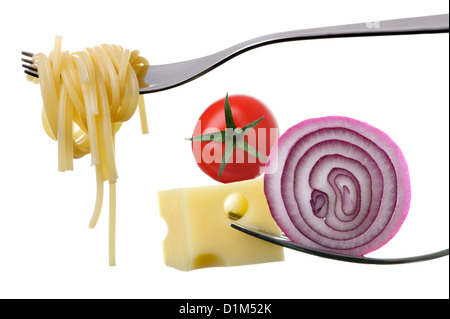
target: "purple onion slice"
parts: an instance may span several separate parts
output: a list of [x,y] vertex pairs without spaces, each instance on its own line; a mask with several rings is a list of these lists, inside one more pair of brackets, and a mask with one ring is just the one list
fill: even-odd
[[264,177],[264,189],[273,218],[287,237],[294,242],[305,247],[353,256],[362,256],[381,247],[394,237],[408,214],[411,194],[409,174],[407,164],[399,147],[383,132],[365,123],[346,117],[332,116],[306,120],[291,128],[279,138],[278,142],[270,156]]

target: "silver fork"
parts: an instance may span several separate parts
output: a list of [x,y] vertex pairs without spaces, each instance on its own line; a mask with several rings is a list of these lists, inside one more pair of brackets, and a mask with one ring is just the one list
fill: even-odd
[[[449,33],[449,14],[438,15],[370,22],[327,27],[307,29],[276,33],[256,38],[240,43],[214,54],[195,59],[174,63],[158,65],[151,65],[138,74],[141,94],[158,92],[176,87],[189,82],[205,74],[233,58],[252,49],[271,44],[292,41],[334,38],[378,36],[438,33]],[[38,72],[30,59],[23,58],[25,73],[38,78]],[[21,52],[28,57],[32,57],[33,53]]]
[[403,264],[426,261],[444,257],[449,255],[449,248],[433,252],[427,254],[407,257],[391,258],[376,258],[361,256],[352,256],[340,254],[314,249],[304,247],[292,241],[283,234],[279,235],[274,235],[260,230],[247,227],[238,223],[232,223],[231,227],[248,235],[267,241],[267,242],[297,251],[316,256],[340,261],[364,264],[387,265]]

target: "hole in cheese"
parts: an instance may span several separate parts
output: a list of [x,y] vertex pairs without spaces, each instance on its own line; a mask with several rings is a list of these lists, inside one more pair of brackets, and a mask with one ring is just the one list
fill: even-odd
[[207,254],[202,254],[197,256],[193,261],[192,264],[192,268],[195,269],[210,267],[218,267],[225,266],[225,264],[223,260],[217,256],[213,254],[211,254],[205,253]]
[[227,217],[233,220],[237,220],[243,217],[247,211],[248,209],[248,202],[246,198],[240,193],[233,193],[226,198],[224,205],[224,210]]

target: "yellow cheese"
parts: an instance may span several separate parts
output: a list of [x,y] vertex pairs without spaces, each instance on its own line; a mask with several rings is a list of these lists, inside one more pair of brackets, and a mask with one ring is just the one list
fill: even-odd
[[232,266],[280,261],[284,260],[283,248],[248,235],[232,228],[231,223],[237,220],[240,224],[280,235],[281,232],[270,213],[263,189],[263,179],[258,179],[204,187],[198,187],[160,191],[158,195],[160,212],[161,217],[166,221],[168,228],[167,236],[163,243],[165,265],[181,270],[188,271],[205,267],[226,266]]

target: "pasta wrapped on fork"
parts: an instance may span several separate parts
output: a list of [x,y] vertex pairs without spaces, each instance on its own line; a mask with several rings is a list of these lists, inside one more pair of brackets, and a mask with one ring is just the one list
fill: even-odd
[[40,86],[43,102],[42,121],[44,129],[48,136],[56,141],[58,146],[58,171],[73,170],[73,160],[91,154],[91,163],[96,168],[97,192],[96,202],[89,227],[94,228],[100,215],[103,199],[104,183],[108,180],[110,197],[109,246],[109,265],[115,265],[115,246],[116,182],[118,178],[115,156],[115,136],[122,124],[130,119],[138,107],[140,112],[142,133],[148,133],[148,128],[144,100],[143,96],[139,94],[139,83],[137,74],[148,65],[148,61],[140,55],[139,51],[131,51],[116,45],[102,45],[72,53],[62,50],[62,38],[58,36],[55,40],[54,50],[48,55],[39,53],[33,55],[33,66],[37,69],[38,79],[34,79]]

